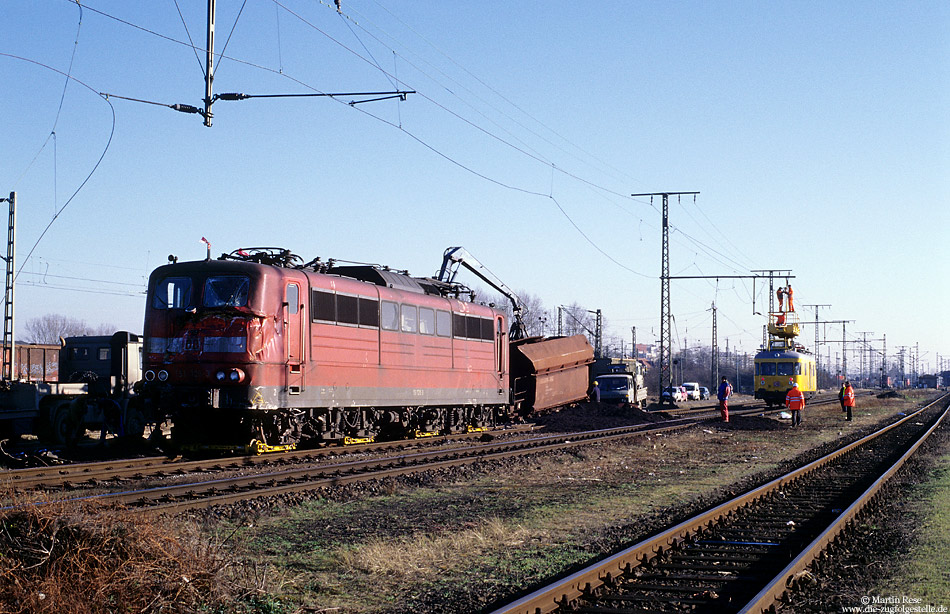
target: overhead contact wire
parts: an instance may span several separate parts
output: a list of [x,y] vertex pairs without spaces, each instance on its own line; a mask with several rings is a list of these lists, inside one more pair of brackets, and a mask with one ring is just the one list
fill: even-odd
[[15,281],[34,252],[53,224],[79,193],[96,171],[104,158],[110,146],[114,135],[116,124],[115,108],[107,97],[102,95],[89,85],[57,69],[37,61],[10,54],[0,52],[0,55],[31,63],[65,76],[93,92],[109,105],[111,113],[111,124],[110,133],[106,144],[99,158],[89,173],[73,193],[55,214],[32,246],[14,277]]

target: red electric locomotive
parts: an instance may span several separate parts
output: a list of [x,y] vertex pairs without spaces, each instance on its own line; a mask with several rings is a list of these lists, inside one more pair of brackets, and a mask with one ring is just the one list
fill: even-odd
[[228,447],[248,446],[257,452],[290,448],[304,441],[360,442],[387,435],[398,436],[459,432],[487,427],[509,409],[508,332],[504,313],[493,308],[458,299],[458,287],[431,278],[416,278],[375,266],[337,266],[317,260],[306,264],[284,249],[258,248],[233,252],[217,260],[171,263],[155,270],[150,276],[144,326],[144,390],[152,415],[173,419],[173,439],[183,446]]

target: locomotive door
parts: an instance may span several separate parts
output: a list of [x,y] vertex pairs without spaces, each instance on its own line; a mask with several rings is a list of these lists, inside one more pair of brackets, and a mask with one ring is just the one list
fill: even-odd
[[285,333],[287,362],[286,367],[286,376],[287,390],[289,394],[300,394],[303,387],[303,370],[302,365],[304,357],[302,316],[303,312],[300,296],[300,287],[295,281],[286,285],[284,306],[285,312]]

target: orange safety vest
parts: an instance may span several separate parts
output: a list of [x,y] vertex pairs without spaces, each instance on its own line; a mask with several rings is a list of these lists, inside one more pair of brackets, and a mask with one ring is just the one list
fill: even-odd
[[787,408],[794,410],[800,410],[804,408],[805,404],[805,399],[803,393],[797,388],[793,388],[787,393],[785,403]]
[[844,395],[843,393],[844,406],[849,407],[854,407],[855,397],[853,388],[849,386],[845,390]]

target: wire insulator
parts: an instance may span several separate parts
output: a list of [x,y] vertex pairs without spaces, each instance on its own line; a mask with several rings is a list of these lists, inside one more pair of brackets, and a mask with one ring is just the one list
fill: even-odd
[[180,112],[194,114],[198,114],[202,111],[196,107],[190,105],[178,104],[170,105],[169,104],[169,108]]

